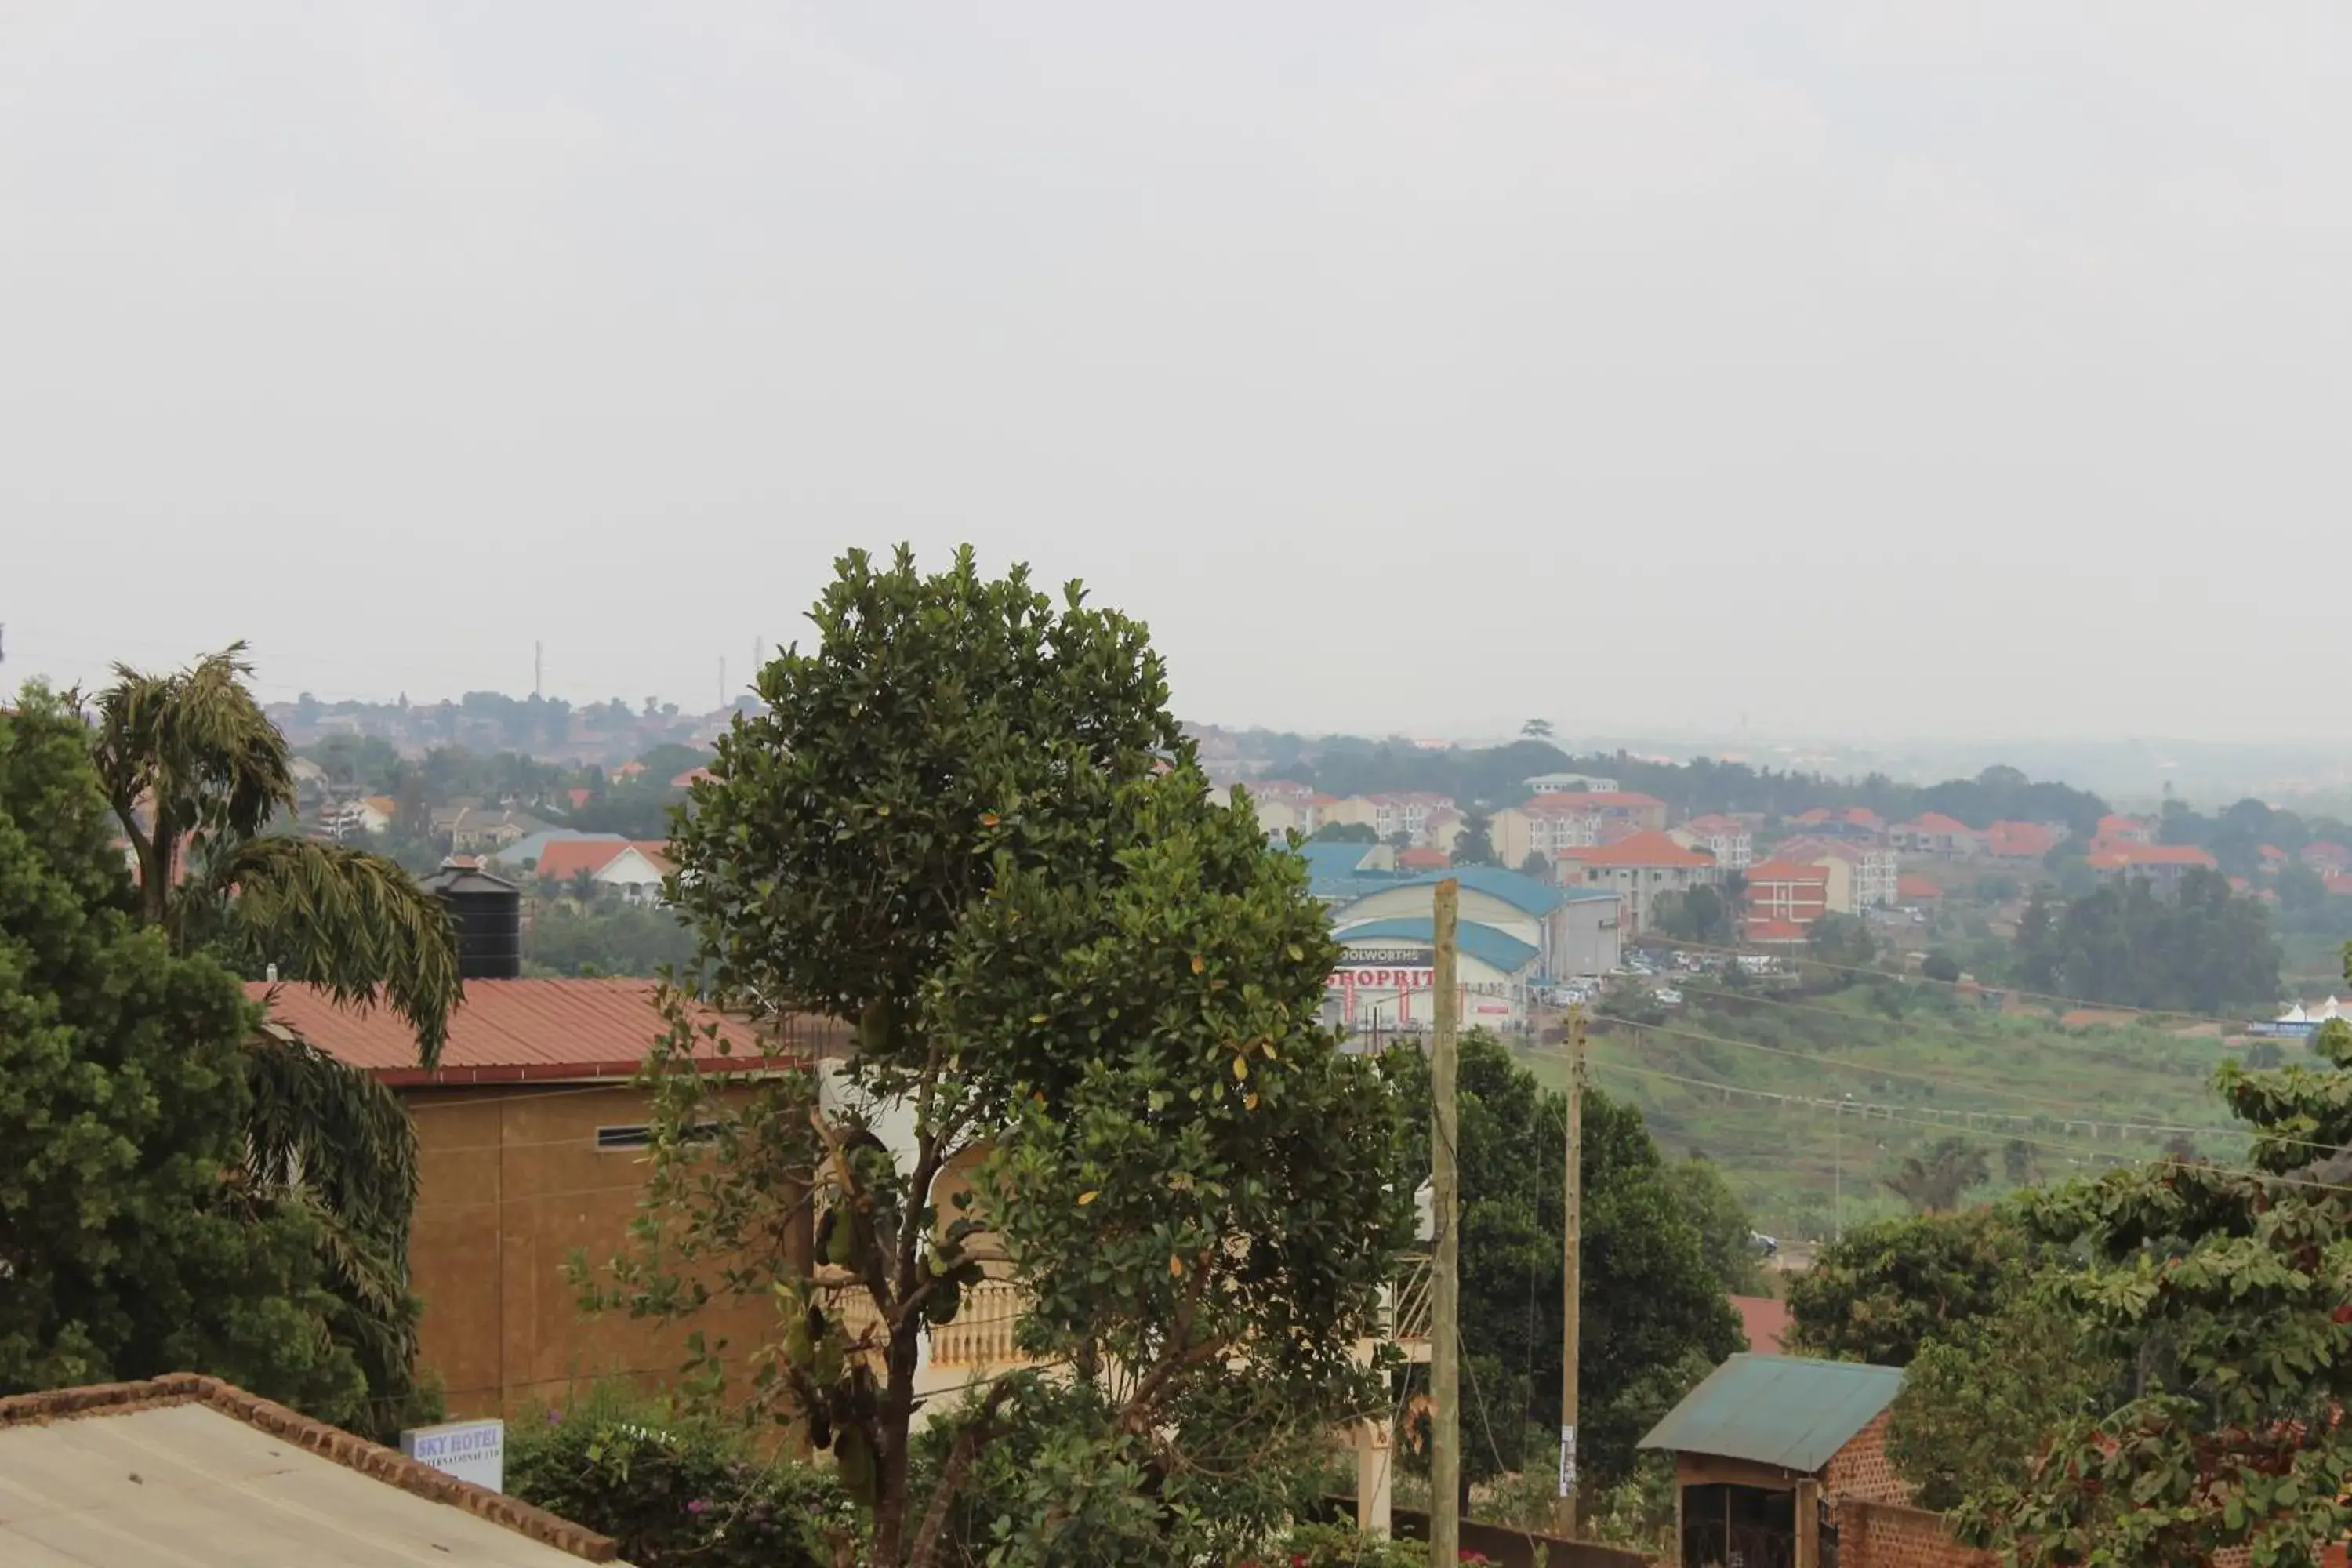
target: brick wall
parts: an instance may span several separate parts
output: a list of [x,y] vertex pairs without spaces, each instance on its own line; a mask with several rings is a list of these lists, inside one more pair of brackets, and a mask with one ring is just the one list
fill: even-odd
[[1999,1560],[1992,1554],[1962,1547],[1951,1539],[1942,1515],[1895,1504],[1847,1500],[1836,1507],[1839,1568],[1993,1568]]
[[1889,1414],[1883,1411],[1834,1455],[1821,1473],[1823,1496],[1833,1502],[1848,1500],[1870,1503],[1908,1504],[1912,1489],[1897,1476],[1885,1453],[1885,1441]]

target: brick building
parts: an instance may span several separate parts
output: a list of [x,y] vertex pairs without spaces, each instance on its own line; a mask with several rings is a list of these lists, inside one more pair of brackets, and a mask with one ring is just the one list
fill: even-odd
[[[353,1013],[313,985],[254,984],[247,994],[268,1005],[272,1024],[392,1087],[406,1107],[419,1140],[419,1189],[410,1247],[410,1286],[423,1301],[420,1365],[441,1377],[453,1417],[509,1415],[560,1396],[569,1384],[607,1374],[668,1379],[683,1361],[683,1332],[616,1313],[584,1321],[565,1268],[574,1248],[598,1263],[625,1249],[645,1178],[648,1094],[631,1080],[663,1024],[651,980],[468,979],[437,1068],[419,1068],[415,1038],[403,1019],[384,1006]],[[846,1049],[846,1031],[829,1021],[793,1018],[784,1033],[709,1014],[719,1035],[700,1046],[716,1067],[718,1040],[732,1047],[725,1065],[733,1072],[795,1065],[825,1047]],[[711,1310],[702,1328],[748,1342],[764,1312],[759,1304]]]

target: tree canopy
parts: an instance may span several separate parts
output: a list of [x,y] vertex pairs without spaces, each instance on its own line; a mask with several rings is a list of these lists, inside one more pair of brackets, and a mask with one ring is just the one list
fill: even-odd
[[2280,994],[2280,951],[2260,902],[2233,893],[2224,877],[2195,867],[2182,878],[2176,894],[2160,895],[2143,878],[2110,882],[2061,903],[2039,888],[2021,920],[2015,948],[2020,981],[2035,991],[2151,1009],[2210,1014],[2272,1005]]
[[1790,1345],[1805,1353],[1895,1367],[1908,1366],[1929,1337],[1991,1316],[2010,1300],[2031,1271],[2031,1249],[2018,1224],[1997,1210],[1982,1209],[1956,1215],[1931,1214],[1858,1226],[1820,1250],[1811,1269],[1789,1276],[1785,1290],[1792,1321]]
[[330,1331],[340,1305],[320,1284],[317,1229],[310,1215],[263,1193],[248,1167],[246,1043],[256,1019],[232,975],[205,955],[175,956],[162,930],[141,922],[80,721],[65,703],[32,688],[13,715],[0,711],[0,1124],[9,1129],[0,1195],[0,1394],[198,1368],[333,1420],[361,1421],[367,1383],[352,1350]]
[[[832,1085],[770,1079],[748,1100],[720,1101],[709,1074],[664,1070],[691,1041],[685,1021],[653,1067],[663,1101],[643,1226],[653,1252],[619,1261],[608,1299],[643,1312],[686,1312],[715,1289],[780,1300],[782,1311],[752,1385],[761,1405],[830,1447],[872,1513],[875,1562],[925,1561],[952,1528],[1013,1531],[1045,1561],[1108,1519],[1173,1531],[1194,1472],[1322,1438],[1376,1394],[1350,1355],[1405,1236],[1407,1195],[1395,1192],[1396,1104],[1372,1063],[1343,1055],[1316,1021],[1334,948],[1296,859],[1269,854],[1253,820],[1210,802],[1142,627],[1067,589],[1057,603],[1014,573],[983,580],[968,551],[930,576],[902,549],[887,565],[851,552],[813,613],[817,646],[788,648],[757,679],[765,711],[739,717],[677,827],[671,895],[694,925],[714,998],[754,1012],[810,1011],[854,1024],[858,1047]],[[910,1431],[919,1337],[955,1320],[997,1254],[1029,1295],[1019,1331],[1033,1356],[1087,1373],[1071,1389],[1014,1377],[961,1408],[918,1499]],[[1009,1499],[992,1458],[1031,1444],[1095,1501]],[[875,1325],[858,1330],[792,1230],[814,1194],[818,1247],[871,1300]],[[912,1119],[898,1148],[877,1134],[893,1106]],[[719,1280],[672,1271],[667,1260],[717,1262]],[[723,1346],[706,1346],[705,1374],[724,1375]],[[940,1184],[979,1160],[968,1192]],[[980,1487],[1003,1508],[958,1510]]]

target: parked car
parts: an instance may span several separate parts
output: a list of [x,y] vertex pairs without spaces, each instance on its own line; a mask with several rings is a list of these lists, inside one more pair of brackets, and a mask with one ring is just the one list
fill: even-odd
[[1652,994],[1654,1000],[1663,1005],[1671,1007],[1682,1005],[1684,998],[1682,992],[1678,989],[1667,986],[1661,986],[1653,990]]
[[1751,1230],[1748,1239],[1749,1249],[1761,1257],[1769,1258],[1777,1256],[1779,1246],[1776,1238],[1759,1232]]

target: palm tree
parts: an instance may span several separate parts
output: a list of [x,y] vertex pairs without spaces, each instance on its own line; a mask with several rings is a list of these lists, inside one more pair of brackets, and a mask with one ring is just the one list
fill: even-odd
[[1958,1209],[1966,1192],[1990,1180],[1988,1158],[1985,1149],[1955,1137],[1937,1142],[1924,1158],[1916,1155],[1904,1158],[1895,1175],[1885,1179],[1886,1185],[1919,1213],[1947,1213]]
[[[241,643],[162,676],[121,667],[95,701],[91,748],[110,802],[136,857],[142,912],[181,952],[209,946],[248,973],[270,964],[278,976],[318,984],[341,1004],[361,1009],[383,1000],[413,1026],[423,1066],[436,1063],[461,987],[446,909],[392,860],[345,846],[271,831],[296,803],[289,747],[242,681],[250,669]],[[328,1277],[343,1306],[336,1327],[366,1368],[381,1425],[393,1425],[412,1387],[417,1310],[405,1288],[408,1232],[417,1186],[415,1132],[395,1096],[372,1077],[336,1061],[280,1024],[269,1023],[248,1046],[247,1189],[257,1202],[301,1209],[317,1218]]]

